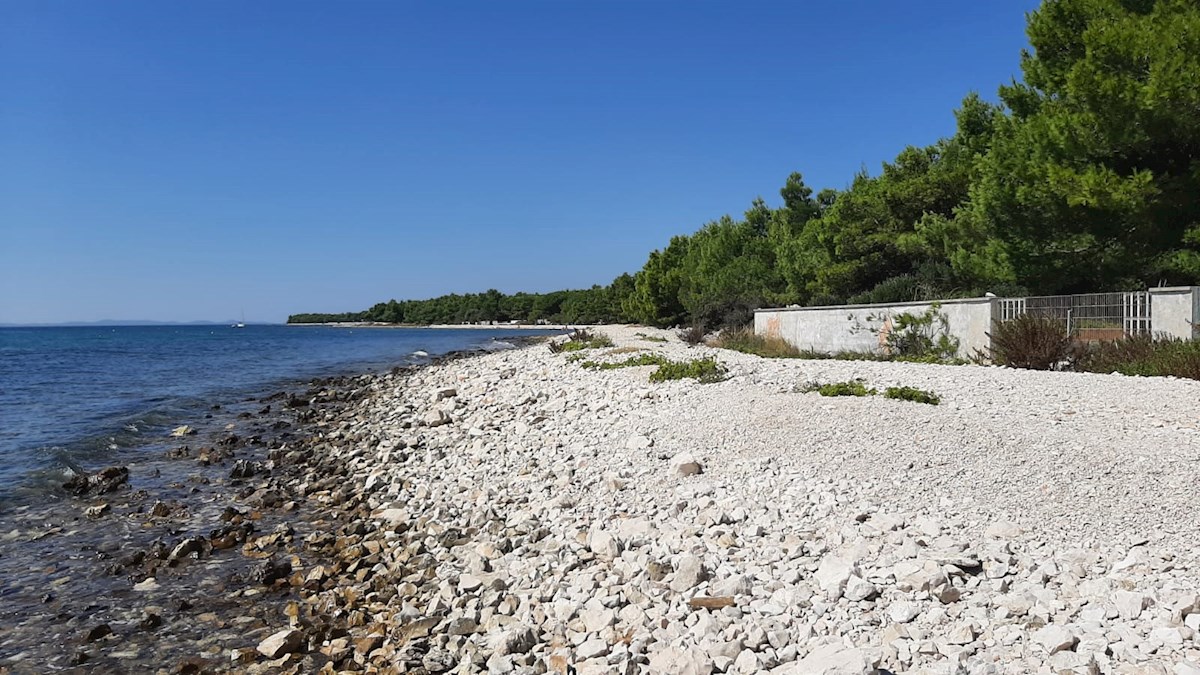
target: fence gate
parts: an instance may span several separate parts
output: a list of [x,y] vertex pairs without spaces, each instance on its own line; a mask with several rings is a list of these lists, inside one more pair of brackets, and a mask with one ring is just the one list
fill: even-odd
[[999,300],[1000,320],[1007,321],[1026,314],[1062,320],[1068,332],[1074,333],[1079,341],[1115,340],[1127,335],[1146,334],[1151,333],[1151,314],[1149,292],[1142,291],[1048,296],[1036,296],[1021,298],[1004,298]]

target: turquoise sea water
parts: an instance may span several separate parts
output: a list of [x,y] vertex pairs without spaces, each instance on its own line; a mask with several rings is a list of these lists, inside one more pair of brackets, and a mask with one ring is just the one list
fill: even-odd
[[418,363],[432,356],[469,348],[503,348],[504,340],[545,331],[408,329],[262,325],[239,328],[224,326],[177,326],[0,328],[0,502],[20,491],[58,483],[69,468],[93,469],[101,465],[135,459],[139,450],[162,440],[175,425],[188,424],[215,406],[269,393],[319,376],[387,370],[395,366]]

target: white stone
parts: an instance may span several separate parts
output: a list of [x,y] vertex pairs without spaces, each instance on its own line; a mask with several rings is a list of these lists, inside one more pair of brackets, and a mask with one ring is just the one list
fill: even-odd
[[448,424],[451,420],[450,416],[444,411],[439,409],[435,409],[427,412],[422,418],[422,422],[429,427],[436,427]]
[[1062,626],[1051,624],[1043,627],[1034,633],[1033,640],[1044,648],[1049,655],[1060,651],[1072,649],[1078,640],[1070,630]]
[[921,612],[921,608],[915,603],[911,602],[902,601],[891,604],[888,609],[888,616],[893,622],[902,624],[910,622],[918,616]]
[[581,659],[589,659],[605,655],[609,652],[609,646],[605,641],[597,638],[592,638],[579,645],[576,649],[576,655]]
[[1128,621],[1137,619],[1148,605],[1148,598],[1144,595],[1137,592],[1119,591],[1113,594],[1113,601],[1121,618]]
[[683,452],[676,455],[669,461],[673,471],[680,476],[687,476],[699,474],[703,472],[703,465],[689,453]]
[[650,655],[649,668],[651,672],[675,675],[710,675],[714,669],[714,665],[711,659],[698,647],[668,647]]
[[835,600],[840,597],[855,569],[855,564],[830,553],[823,558],[815,574],[815,579],[819,587],[828,599]]
[[851,601],[860,601],[868,599],[876,594],[876,586],[856,575],[852,575],[847,582],[844,592],[845,598]]
[[636,434],[629,437],[626,443],[626,449],[633,451],[644,450],[653,446],[653,440],[641,434]]
[[147,592],[156,590],[160,588],[160,585],[154,577],[150,577],[138,583],[133,586],[133,590],[141,592]]
[[773,668],[770,673],[780,675],[867,675],[873,673],[880,660],[863,649],[851,648],[836,643],[817,647],[800,660]]
[[610,560],[616,558],[621,553],[621,546],[619,540],[610,533],[604,530],[593,531],[589,539],[589,547],[591,551],[601,558]]
[[707,573],[702,560],[693,554],[681,555],[676,563],[673,577],[669,585],[672,590],[680,593],[692,589],[707,578]]
[[284,629],[273,634],[260,642],[256,650],[271,660],[284,655],[300,651],[304,641],[303,633],[295,629]]

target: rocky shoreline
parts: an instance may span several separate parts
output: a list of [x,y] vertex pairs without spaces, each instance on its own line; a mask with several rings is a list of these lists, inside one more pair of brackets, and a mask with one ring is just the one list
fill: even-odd
[[[72,638],[49,669],[34,659],[55,649],[28,645],[25,659],[1,661],[14,673],[77,668],[82,672],[158,672],[825,673],[1200,673],[1200,587],[1192,541],[1200,523],[1192,503],[1200,472],[1200,439],[1193,405],[1200,388],[1192,382],[908,364],[776,361],[706,348],[687,348],[665,331],[608,326],[619,350],[591,349],[588,359],[617,361],[638,349],[678,359],[715,355],[732,369],[729,380],[704,386],[689,380],[650,385],[647,367],[594,372],[541,346],[446,361],[419,370],[325,382],[292,402],[304,426],[223,468],[248,471],[233,500],[213,500],[204,516],[221,521],[201,542],[187,529],[121,571],[128,585],[109,608],[66,618]],[[944,398],[937,408],[903,401],[832,399],[797,392],[803,382],[854,379],[932,388]],[[0,656],[12,654],[14,637],[0,638]]]
[[[314,449],[327,422],[369,394],[375,375],[318,378],[304,387],[212,407],[205,419],[177,429],[163,451],[144,451],[127,466],[112,466],[67,480],[60,498],[29,498],[0,514],[0,617],[7,629],[0,636],[0,673],[87,672],[240,672],[258,656],[256,636],[292,616],[299,590],[325,578],[319,570],[339,568],[323,533],[348,525],[341,503],[354,504],[339,477],[345,472]],[[425,368],[488,352],[474,349],[433,357]],[[402,377],[414,367],[394,368],[390,377]],[[318,504],[308,497],[321,492]]]

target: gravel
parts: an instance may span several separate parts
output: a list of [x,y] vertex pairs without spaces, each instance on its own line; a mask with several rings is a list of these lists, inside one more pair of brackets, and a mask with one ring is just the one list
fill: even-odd
[[[688,380],[650,385],[648,366],[595,372],[541,346],[444,363],[413,374],[381,376],[348,423],[329,425],[328,445],[373,513],[374,587],[399,591],[369,607],[374,638],[354,657],[359,664],[387,663],[405,672],[752,673],[1008,673],[1193,673],[1200,662],[1200,593],[1197,589],[1195,485],[1200,485],[1199,382],[894,363],[772,360],[705,347],[686,347],[668,332],[638,327],[603,327],[618,347],[637,348],[679,359],[714,356],[731,368],[729,380],[711,385]],[[871,387],[910,386],[934,391],[943,401],[937,406],[876,397],[832,398],[800,392],[806,383],[857,379]],[[630,354],[592,348],[587,359],[624,360]],[[319,607],[323,596],[372,597],[340,587],[309,599]],[[324,654],[347,652],[341,637],[320,647]]]

